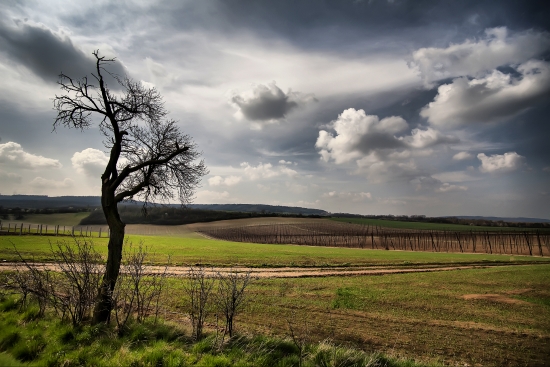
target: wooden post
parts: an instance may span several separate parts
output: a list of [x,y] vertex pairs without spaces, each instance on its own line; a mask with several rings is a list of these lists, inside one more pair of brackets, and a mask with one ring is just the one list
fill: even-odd
[[21,223],[20,227],[20,231],[19,235],[22,235],[23,233],[23,223]]
[[74,238],[74,226],[72,226],[72,229],[71,234]]
[[8,223],[8,234],[10,231],[11,227],[11,223]]
[[100,226],[99,231],[98,237],[101,238],[101,233],[102,229]]

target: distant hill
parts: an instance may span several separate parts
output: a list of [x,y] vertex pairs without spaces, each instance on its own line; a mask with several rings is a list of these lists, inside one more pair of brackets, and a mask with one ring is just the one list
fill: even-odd
[[[509,222],[516,223],[550,223],[550,219],[535,218],[519,217],[497,217],[475,216],[453,216],[456,218],[463,219],[484,220]],[[444,218],[449,218],[448,216]]]
[[237,212],[258,213],[292,214],[311,215],[327,216],[330,214],[324,210],[316,209],[312,209],[300,207],[281,206],[277,206],[261,204],[190,204],[189,207],[193,209],[197,209],[219,211]]
[[[0,195],[0,206],[5,208],[42,209],[47,208],[51,209],[73,207],[85,208],[90,207],[98,207],[101,205],[100,196],[68,196],[50,197],[46,195]],[[259,204],[191,204],[187,206],[192,209],[215,211],[268,214],[314,215],[319,216],[327,216],[330,214],[323,210],[298,207],[284,206],[278,206]],[[125,206],[140,206],[141,202],[129,202],[122,204]],[[171,204],[163,207],[180,207],[180,204]]]
[[50,197],[46,195],[0,195],[0,206],[7,208],[16,208],[16,207],[28,209],[32,208],[35,209],[51,208],[72,207],[96,207],[101,205],[100,198],[99,196],[68,196]]

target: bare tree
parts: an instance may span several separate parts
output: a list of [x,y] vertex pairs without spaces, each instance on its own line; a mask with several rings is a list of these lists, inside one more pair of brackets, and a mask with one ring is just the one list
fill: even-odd
[[244,273],[240,273],[235,270],[231,270],[226,273],[217,272],[218,284],[218,291],[216,295],[216,305],[224,316],[226,324],[225,322],[224,336],[228,333],[230,338],[233,337],[233,333],[234,319],[237,313],[240,311],[245,300],[245,291],[251,280],[251,271]]
[[[87,77],[77,80],[61,73],[59,83],[64,94],[55,96],[54,107],[58,113],[54,123],[54,128],[60,125],[71,128],[85,129],[93,124],[93,117],[100,118],[99,127],[105,137],[104,145],[110,151],[109,160],[101,177],[101,203],[110,231],[107,262],[94,312],[94,323],[109,321],[112,307],[112,295],[120,269],[125,231],[125,226],[119,215],[117,204],[124,200],[138,199],[143,200],[145,210],[147,204],[156,201],[166,202],[177,197],[183,205],[189,201],[201,178],[207,171],[203,161],[197,161],[201,155],[191,137],[182,133],[174,120],[165,120],[167,113],[161,96],[155,88],[146,88],[140,82],[110,74],[105,68],[116,60],[101,56],[95,50],[96,69],[91,75],[91,80]],[[104,77],[109,75],[113,76],[117,83],[115,93],[108,87]]]
[[197,268],[191,267],[188,272],[188,279],[184,286],[186,308],[189,313],[193,330],[193,338],[198,341],[202,336],[204,323],[210,310],[209,303],[210,298],[214,284],[214,279],[206,273],[205,268],[201,266],[195,267]]

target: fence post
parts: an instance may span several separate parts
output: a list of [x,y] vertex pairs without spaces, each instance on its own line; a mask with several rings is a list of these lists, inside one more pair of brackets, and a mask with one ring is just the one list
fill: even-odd
[[71,234],[73,238],[74,236],[74,226],[72,226],[72,231]]
[[101,233],[102,229],[100,226],[99,231],[98,237],[101,238]]
[[20,228],[20,234],[18,235],[22,235],[23,231],[23,223],[21,223]]

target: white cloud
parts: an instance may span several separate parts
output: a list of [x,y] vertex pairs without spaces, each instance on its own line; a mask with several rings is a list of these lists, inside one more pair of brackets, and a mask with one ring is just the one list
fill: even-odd
[[23,150],[20,144],[13,142],[8,142],[0,145],[0,164],[18,168],[28,169],[51,168],[61,168],[62,166],[58,160],[48,158],[41,156],[28,153]]
[[431,128],[425,130],[413,129],[410,135],[396,136],[406,132],[408,125],[404,119],[396,116],[388,117],[381,120],[375,115],[366,115],[364,111],[351,108],[342,112],[337,119],[328,126],[334,130],[336,135],[322,129],[315,144],[323,161],[328,162],[332,161],[336,164],[342,164],[354,161],[360,169],[367,171],[367,175],[374,181],[382,181],[388,178],[397,176],[414,177],[419,171],[412,157],[432,155],[433,151],[426,148],[438,145],[453,144],[459,141],[456,137],[444,135]]
[[244,162],[239,165],[244,169],[245,174],[250,180],[267,179],[277,177],[283,175],[293,177],[297,175],[297,171],[291,169],[285,166],[280,166],[274,167],[269,163],[265,164],[261,163],[256,166],[251,166],[248,162]]
[[415,178],[412,182],[416,184],[416,191],[431,191],[439,193],[443,193],[457,191],[466,191],[468,187],[459,185],[454,185],[447,182],[443,182],[439,179],[435,177],[431,176],[424,176]]
[[210,186],[233,186],[239,183],[242,179],[241,177],[237,176],[228,176],[224,178],[220,176],[215,176],[208,179],[208,182]]
[[459,152],[455,154],[452,158],[454,160],[455,160],[459,161],[473,158],[473,155],[468,152],[466,152],[462,151],[464,152]]
[[91,148],[87,148],[80,152],[75,152],[71,160],[73,167],[78,173],[85,174],[90,177],[99,178],[103,172],[110,158],[103,152],[99,150]]
[[433,125],[443,127],[454,127],[471,123],[482,123],[502,120],[512,116],[548,98],[550,91],[550,64],[542,61],[529,61],[517,67],[517,71],[522,75],[520,79],[496,70],[484,77],[477,79],[469,79],[465,77],[454,79],[451,84],[441,85],[438,89],[438,94],[433,101],[423,108],[420,114],[427,119]]
[[235,200],[231,198],[229,193],[226,191],[220,192],[207,190],[203,190],[196,193],[195,202],[203,204],[211,204],[222,203],[235,202]]
[[412,130],[411,135],[403,138],[401,138],[409,147],[421,149],[430,147],[441,144],[455,144],[459,142],[459,139],[453,136],[448,135],[444,135],[438,131],[429,127],[425,130],[421,130],[417,128]]
[[418,68],[426,84],[442,79],[459,76],[475,76],[481,72],[492,70],[500,66],[514,64],[519,64],[541,55],[550,48],[550,36],[547,32],[541,33],[529,31],[509,35],[506,27],[486,29],[485,38],[477,40],[467,40],[460,44],[453,44],[446,48],[421,48],[413,53],[413,62]]
[[[448,172],[443,172],[431,175],[432,177],[437,179],[443,182],[466,182],[475,181],[480,179],[480,177],[472,176],[471,172],[465,171],[450,171]],[[473,168],[468,170],[473,172],[476,169],[474,169]]]
[[370,192],[346,192],[344,191],[340,192],[334,191],[323,193],[322,197],[326,199],[336,199],[349,201],[356,202],[361,202],[372,199],[372,196]]
[[281,160],[280,159],[279,164],[284,165],[297,165],[297,163],[296,162]]
[[522,165],[524,161],[524,157],[520,155],[515,152],[508,152],[500,156],[496,154],[494,155],[488,156],[483,153],[478,154],[477,157],[481,162],[481,166],[478,168],[482,172],[486,172],[490,173],[495,172],[507,172],[514,171]]
[[65,178],[64,180],[60,181],[53,180],[40,177],[36,177],[30,182],[30,186],[35,188],[44,189],[52,189],[69,188],[74,186],[74,181],[69,178]]
[[4,184],[11,183],[21,183],[22,179],[22,177],[21,176],[14,173],[8,172],[0,171],[0,181],[4,183]]
[[467,187],[466,186],[454,185],[448,183],[444,183],[435,191],[438,192],[443,192],[441,193],[456,191],[466,191],[467,189]]

